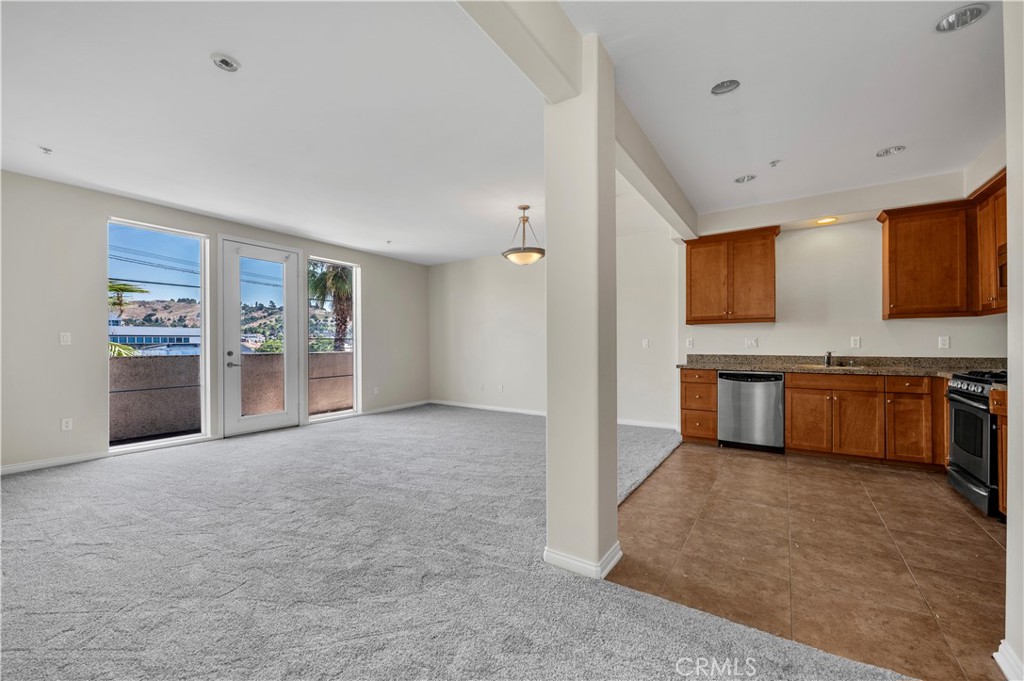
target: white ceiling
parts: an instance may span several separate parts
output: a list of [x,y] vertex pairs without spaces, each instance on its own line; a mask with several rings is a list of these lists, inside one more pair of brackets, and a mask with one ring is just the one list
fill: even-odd
[[[3,167],[9,170],[126,195],[427,264],[501,252],[512,237],[520,203],[536,204],[531,220],[543,240],[543,173],[542,98],[532,85],[455,3],[3,3]],[[215,68],[208,56],[219,50],[240,60],[242,68],[232,75]],[[39,145],[53,148],[52,156],[42,155]]]
[[[939,17],[967,1],[937,2],[567,2],[562,5],[581,33],[599,33],[616,66],[616,87],[697,211],[701,214],[962,170],[1004,131],[1001,6],[995,2],[980,23],[944,36],[933,31]],[[714,84],[727,78],[742,81],[737,91],[718,97],[708,94]],[[884,159],[874,157],[877,149],[898,144],[908,147],[902,155]],[[732,180],[749,172],[758,179],[742,186]],[[768,167],[773,158],[783,161],[775,168]]]
[[[544,241],[542,100],[537,90],[455,3],[92,3],[3,3],[3,167],[8,170],[103,190],[426,264],[499,253],[513,236],[519,202],[534,204],[531,221]],[[1003,131],[1001,13],[997,3],[981,23],[951,35],[937,36],[931,27],[954,3],[594,2],[562,5],[582,32],[599,32],[616,62],[617,88],[700,214],[961,170]],[[665,222],[619,177],[619,234],[665,228]],[[234,75],[219,71],[208,60],[214,50],[234,55],[243,65]],[[707,94],[712,84],[729,77],[743,81],[738,92],[719,98]],[[890,144],[907,144],[908,151],[892,159],[875,159],[874,151]],[[760,177],[743,186],[731,180],[749,171]]]

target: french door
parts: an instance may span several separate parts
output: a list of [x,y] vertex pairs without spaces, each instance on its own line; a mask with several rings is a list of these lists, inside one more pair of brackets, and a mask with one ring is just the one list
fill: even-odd
[[299,253],[234,241],[224,240],[222,244],[222,270],[224,278],[222,292],[223,339],[222,362],[224,381],[224,436],[299,425],[299,400],[300,353],[305,351],[299,331],[301,315],[298,285]]

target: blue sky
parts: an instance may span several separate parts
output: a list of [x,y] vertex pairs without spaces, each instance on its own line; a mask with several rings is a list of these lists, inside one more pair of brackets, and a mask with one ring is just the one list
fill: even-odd
[[[201,241],[197,238],[124,225],[112,222],[108,226],[108,276],[115,279],[129,280],[150,293],[130,295],[128,299],[147,300],[166,300],[182,298],[200,299],[200,265]],[[244,257],[242,263],[242,300],[249,304],[274,302],[280,306],[283,298],[282,280],[283,265]]]

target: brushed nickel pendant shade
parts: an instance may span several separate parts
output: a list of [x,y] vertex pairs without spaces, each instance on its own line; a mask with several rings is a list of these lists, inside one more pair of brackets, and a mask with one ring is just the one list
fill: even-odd
[[[539,242],[526,213],[530,206],[524,204],[517,207],[522,211],[522,216],[519,217],[516,230],[513,236],[513,243],[522,231],[521,245],[507,249],[501,255],[514,264],[522,266],[534,264],[545,256],[545,250],[539,246]],[[528,227],[533,236],[534,240],[538,245],[533,247],[527,247],[526,242],[526,231]]]

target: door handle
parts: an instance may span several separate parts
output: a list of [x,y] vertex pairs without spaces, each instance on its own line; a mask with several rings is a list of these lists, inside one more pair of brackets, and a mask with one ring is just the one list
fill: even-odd
[[240,367],[241,365],[230,361],[225,365],[229,368]]

